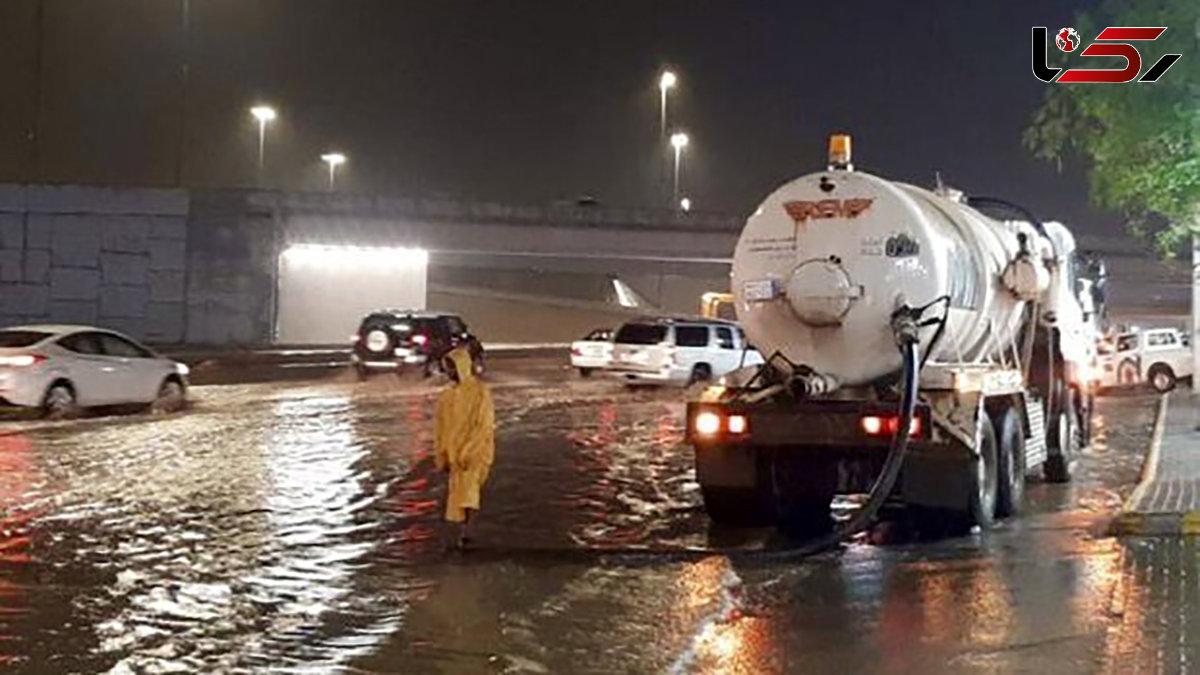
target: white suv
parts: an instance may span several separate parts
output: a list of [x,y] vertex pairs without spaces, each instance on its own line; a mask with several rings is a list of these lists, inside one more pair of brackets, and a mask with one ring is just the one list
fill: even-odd
[[748,344],[742,329],[735,323],[719,320],[697,319],[649,319],[625,323],[615,332],[610,373],[631,384],[664,384],[685,385],[713,380],[740,368],[760,365],[764,358]]
[[1118,335],[1112,342],[1100,345],[1101,385],[1105,387],[1132,386],[1148,382],[1152,387],[1161,392],[1169,391],[1175,387],[1176,381],[1193,376],[1192,351],[1182,332],[1172,328],[1160,328]]

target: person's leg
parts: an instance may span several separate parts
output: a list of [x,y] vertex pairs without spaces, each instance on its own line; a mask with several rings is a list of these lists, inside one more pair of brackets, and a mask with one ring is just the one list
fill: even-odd
[[470,508],[463,508],[464,518],[460,527],[459,547],[464,548],[469,542],[468,531],[468,527],[475,510]]

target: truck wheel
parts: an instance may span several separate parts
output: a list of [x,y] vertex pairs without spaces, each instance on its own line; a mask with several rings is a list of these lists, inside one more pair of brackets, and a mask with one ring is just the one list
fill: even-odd
[[355,364],[354,369],[355,374],[358,381],[366,381],[369,376],[369,371],[364,365],[360,364]]
[[1019,515],[1022,509],[1024,495],[1026,467],[1025,460],[1025,439],[1021,416],[1016,407],[1009,407],[1001,414],[999,422],[999,474],[996,513],[1000,518]]
[[965,465],[965,479],[968,489],[968,501],[964,509],[922,509],[920,515],[922,530],[959,535],[969,533],[973,526],[979,526],[981,531],[989,530],[995,521],[999,489],[999,451],[995,429],[989,417],[985,415],[980,420],[979,439],[979,456],[974,458]]
[[831,504],[837,486],[837,472],[835,464],[817,460],[807,453],[783,453],[775,456],[771,472],[771,485],[772,499],[779,523],[787,533],[798,536],[810,536],[823,534],[832,530],[833,524]]
[[1149,369],[1148,378],[1152,387],[1159,393],[1165,393],[1175,389],[1178,380],[1170,367],[1164,364],[1156,364]]
[[1077,425],[1077,417],[1074,406],[1068,403],[1061,407],[1056,419],[1051,421],[1047,435],[1048,456],[1043,468],[1043,473],[1046,480],[1053,483],[1068,483],[1072,477],[1072,462],[1076,454],[1078,436]]
[[771,524],[773,520],[773,510],[761,490],[754,488],[738,488],[707,486],[701,485],[701,491],[706,512],[714,522],[725,525],[753,526]]
[[688,382],[689,385],[700,383],[706,383],[712,379],[712,370],[710,365],[703,363],[701,363],[694,366]]
[[979,526],[981,530],[988,530],[995,521],[997,502],[999,490],[999,456],[996,432],[990,418],[985,415],[980,420],[980,440],[979,455],[971,464],[971,470],[968,476],[969,485],[968,526]]
[[[696,473],[706,511],[714,522],[726,525],[767,525],[775,523],[775,512],[770,474],[771,468],[771,450],[745,446],[733,449],[717,446],[710,448],[695,448]],[[754,478],[747,484],[734,486],[706,484],[706,476],[725,476],[730,470],[751,471]]]
[[579,368],[578,370],[581,377],[584,378],[589,378],[593,373],[593,369],[589,368]]

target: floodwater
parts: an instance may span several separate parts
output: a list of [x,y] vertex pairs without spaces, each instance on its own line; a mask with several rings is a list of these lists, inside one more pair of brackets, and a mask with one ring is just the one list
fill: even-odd
[[57,423],[18,421],[0,425],[0,657],[8,672],[290,672],[423,673],[1098,672],[1119,663],[1140,629],[1117,630],[1152,594],[1131,592],[1140,572],[1125,546],[1104,535],[1104,527],[1137,477],[1154,406],[1147,396],[1103,400],[1099,434],[1071,486],[1030,485],[1027,515],[986,535],[938,541],[861,541],[805,561],[775,560],[751,553],[788,545],[771,531],[714,531],[703,513],[682,433],[683,393],[626,390],[613,383],[576,380],[550,366],[497,373],[498,458],[469,553],[448,552],[440,518],[443,481],[432,465],[433,385],[380,378],[360,385],[346,380],[195,388],[193,409],[179,415],[100,417]]

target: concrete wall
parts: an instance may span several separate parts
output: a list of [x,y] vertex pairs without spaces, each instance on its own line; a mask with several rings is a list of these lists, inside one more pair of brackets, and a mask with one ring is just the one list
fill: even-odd
[[72,186],[22,186],[0,185],[0,325],[31,323],[72,323],[95,324],[120,330],[139,338],[162,343],[179,342],[183,337],[185,266],[188,196],[184,191],[149,189],[109,189]]
[[[490,341],[566,341],[598,325],[615,324],[632,313],[615,306],[611,280],[618,277],[658,310],[676,314],[696,313],[702,292],[728,290],[728,263],[741,226],[740,218],[706,214],[564,206],[534,207],[318,194],[293,194],[231,190],[172,190],[0,185],[0,325],[40,322],[88,323],[111,327],[159,344],[266,345],[275,339],[278,253],[290,242],[421,247],[431,251],[430,283],[443,289],[428,296],[429,308],[459,311]],[[1109,256],[1111,309],[1120,315],[1186,316],[1191,287],[1187,271],[1155,262],[1124,240],[1081,237],[1081,247]]]
[[257,345],[270,343],[273,338],[277,264],[279,247],[278,225],[272,213],[252,209],[248,203],[248,193],[241,190],[192,191],[187,243],[187,259],[189,278],[187,290],[186,341],[192,344],[219,345]]

